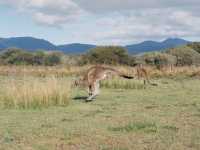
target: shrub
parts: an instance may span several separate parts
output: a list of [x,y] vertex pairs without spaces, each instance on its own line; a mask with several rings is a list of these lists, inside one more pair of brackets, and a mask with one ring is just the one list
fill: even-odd
[[45,59],[45,52],[43,51],[37,51],[33,54],[34,56],[34,64],[39,65],[44,65]]
[[141,60],[144,60],[140,62],[145,62],[146,64],[153,65],[157,66],[158,68],[169,65],[175,65],[176,63],[176,57],[172,55],[165,53],[158,52],[154,52],[150,53],[147,53],[141,56]]
[[62,58],[62,63],[68,66],[77,66],[85,64],[81,61],[83,60],[82,57],[84,56],[80,55],[64,55]]
[[84,57],[83,56],[83,61],[84,63],[99,64],[110,64],[114,65],[119,64],[129,64],[130,60],[130,59],[127,52],[124,48],[117,46],[100,46],[95,48],[94,48],[88,51]]
[[183,46],[181,47],[180,47],[169,49],[166,51],[167,53],[172,55],[175,56],[176,56],[177,60],[177,65],[181,66],[188,65],[199,65],[200,63],[200,54],[191,48],[187,46]]
[[57,52],[52,52],[48,53],[45,57],[44,62],[45,65],[50,66],[57,65],[61,63],[61,53]]
[[22,65],[44,65],[51,66],[56,65],[61,63],[61,61],[62,53],[56,52],[46,52],[42,51],[30,52],[24,51],[20,49],[12,48],[11,48],[4,51],[0,54],[0,60],[1,64],[5,64]]
[[199,53],[200,53],[200,42],[195,42],[187,44],[187,46],[191,48]]
[[14,49],[9,49],[5,51],[1,54],[1,58],[4,62],[6,64],[13,64],[17,65],[24,64],[32,64],[33,62],[33,55],[20,49],[18,49],[12,48]]

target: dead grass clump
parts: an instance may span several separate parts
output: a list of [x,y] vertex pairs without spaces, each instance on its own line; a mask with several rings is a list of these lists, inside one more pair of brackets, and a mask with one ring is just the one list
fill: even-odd
[[70,89],[70,85],[69,81],[64,82],[64,80],[52,76],[52,77],[41,78],[27,77],[20,79],[13,78],[9,79],[4,79],[7,80],[3,82],[1,86],[2,86],[0,90],[0,102],[3,106],[4,107],[9,108],[7,107],[22,108],[30,108],[45,107],[55,105],[67,105],[69,102],[70,93],[71,93]]

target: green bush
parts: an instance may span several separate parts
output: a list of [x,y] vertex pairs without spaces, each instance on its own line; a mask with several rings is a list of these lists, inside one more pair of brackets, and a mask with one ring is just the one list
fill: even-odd
[[172,55],[166,53],[156,52],[150,52],[152,53],[147,53],[141,56],[140,59],[137,60],[140,60],[140,63],[146,63],[144,64],[154,65],[158,67],[159,68],[163,66],[170,65],[175,65],[177,60],[176,61],[176,57]]
[[42,51],[32,52],[22,51],[24,50],[13,48],[11,48],[4,51],[0,54],[0,63],[6,65],[6,64],[21,65],[46,65],[50,66],[60,64],[61,62],[61,60],[62,54],[58,52],[46,52]]
[[26,64],[33,64],[33,55],[31,53],[23,51],[24,50],[18,49],[12,48],[14,49],[9,49],[3,52],[0,56],[1,60],[5,63],[3,64],[13,64],[17,65]]
[[48,53],[45,57],[44,62],[45,65],[50,66],[57,65],[61,63],[61,53],[57,52],[52,52]]
[[187,44],[187,46],[191,48],[199,53],[200,53],[200,42],[195,42]]
[[110,64],[114,65],[119,64],[131,64],[129,63],[133,62],[133,58],[129,56],[127,52],[123,47],[115,46],[101,46],[94,48],[90,50],[84,55],[83,59],[83,63],[100,64]]
[[200,54],[198,52],[187,46],[182,46],[180,47],[169,49],[166,51],[167,53],[172,55],[175,56],[176,56],[177,60],[177,65],[181,66],[188,65],[199,65],[200,63]]
[[39,65],[44,65],[45,59],[45,55],[46,55],[44,51],[38,51],[33,54],[34,56],[34,64]]

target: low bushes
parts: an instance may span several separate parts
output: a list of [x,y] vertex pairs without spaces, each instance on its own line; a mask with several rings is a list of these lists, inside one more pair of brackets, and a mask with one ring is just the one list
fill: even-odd
[[199,53],[191,48],[187,46],[183,46],[181,47],[173,48],[166,51],[167,53],[172,55],[176,57],[177,63],[178,66],[182,66],[195,65],[200,65],[200,53]]
[[134,57],[129,56],[127,51],[123,47],[115,46],[100,46],[95,48],[94,48],[90,50],[83,56],[82,61],[83,64],[104,64],[115,65],[119,64],[124,65],[133,65],[134,63]]
[[61,64],[61,61],[62,53],[58,52],[46,52],[42,51],[30,52],[24,51],[20,49],[10,48],[12,49],[8,49],[2,52],[1,52],[0,56],[0,60],[1,64],[7,65],[11,64],[12,65],[41,65],[52,66],[56,65]]

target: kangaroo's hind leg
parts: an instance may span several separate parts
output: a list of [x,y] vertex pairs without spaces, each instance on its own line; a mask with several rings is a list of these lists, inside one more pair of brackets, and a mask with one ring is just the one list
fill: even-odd
[[[91,87],[90,91],[92,92],[89,92],[89,98],[88,96],[87,101],[92,101],[94,97],[95,98],[99,93],[99,82],[98,82],[94,83],[95,84]],[[90,95],[90,93],[91,93],[91,94]]]

